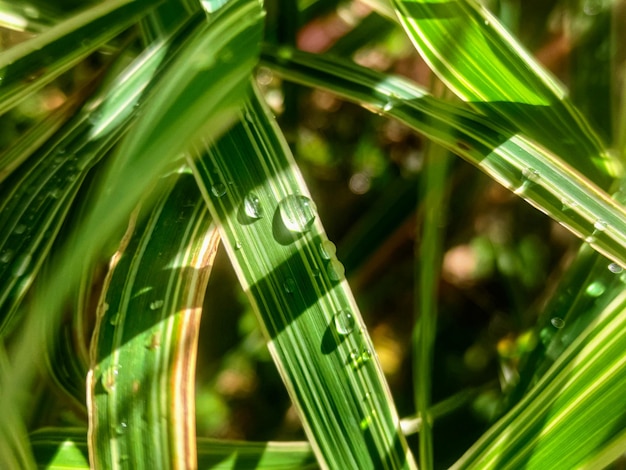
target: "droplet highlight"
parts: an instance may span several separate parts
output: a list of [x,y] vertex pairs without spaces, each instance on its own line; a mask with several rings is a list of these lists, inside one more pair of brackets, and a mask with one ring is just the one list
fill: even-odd
[[259,197],[255,193],[250,193],[244,197],[244,211],[246,215],[252,219],[260,219],[263,215],[262,209]]
[[220,182],[216,182],[211,188],[211,191],[214,196],[220,198],[218,197],[222,197],[226,194],[227,190],[226,185]]
[[155,310],[159,309],[164,305],[164,301],[162,300],[157,300],[152,302],[151,302],[149,306],[151,310]]
[[551,323],[555,328],[560,329],[564,327],[565,323],[565,322],[562,318],[558,317],[554,317],[551,319]]
[[368,349],[364,349],[361,351],[354,350],[350,353],[347,363],[355,370],[357,370],[364,366],[371,358],[371,351]]
[[616,263],[610,263],[608,266],[609,271],[615,274],[618,274],[623,272],[623,267],[619,265]]
[[345,273],[345,268],[341,262],[340,263],[337,259],[333,259],[328,262],[327,268],[327,274],[329,278],[333,281],[341,281]]
[[334,315],[333,319],[335,328],[337,332],[341,335],[347,335],[351,333],[355,327],[356,321],[354,317],[350,311],[344,309],[339,311]]
[[606,286],[602,283],[598,281],[597,281],[590,284],[589,285],[586,290],[587,295],[591,296],[592,297],[598,297],[603,294],[606,289]]
[[281,219],[284,225],[289,231],[297,233],[303,233],[310,230],[316,217],[316,209],[313,201],[307,197],[300,195],[292,195],[283,199],[279,204],[279,208]]
[[602,232],[606,230],[608,225],[604,220],[599,220],[594,223],[594,229],[600,232]]
[[336,252],[336,247],[334,243],[329,240],[324,240],[326,241],[321,242],[319,246],[319,252],[321,257],[327,260],[331,259],[335,256]]

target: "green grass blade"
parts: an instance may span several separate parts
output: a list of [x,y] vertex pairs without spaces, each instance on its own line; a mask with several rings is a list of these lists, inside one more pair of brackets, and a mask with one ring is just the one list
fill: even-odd
[[87,440],[87,429],[83,428],[55,427],[49,427],[36,430],[30,434],[30,440],[38,468],[48,469],[52,470],[71,469],[90,469],[89,462]]
[[549,215],[577,236],[589,243],[598,251],[622,266],[626,266],[626,213],[621,205],[613,200],[578,171],[565,163],[557,156],[533,142],[517,131],[456,106],[437,100],[408,80],[379,73],[325,56],[318,56],[283,48],[278,50],[267,48],[263,57],[266,64],[285,78],[310,86],[323,88],[336,93],[343,98],[363,104],[379,112],[398,119],[416,131],[467,160],[534,206]]
[[425,470],[434,468],[432,421],[430,414],[435,340],[436,335],[438,287],[439,275],[441,268],[444,233],[442,229],[445,225],[447,208],[446,204],[447,190],[446,186],[450,156],[448,150],[431,143],[426,150],[425,160],[420,187],[422,192],[424,212],[421,226],[416,229],[421,236],[416,238],[416,253],[420,253],[415,262],[416,294],[418,298],[415,304],[417,322],[415,326],[414,341],[414,375],[415,403],[418,414],[423,420],[419,435],[420,467]]
[[167,54],[176,51],[187,31],[184,27],[180,34],[157,44],[139,57],[123,72],[104,88],[50,139],[34,153],[28,157],[18,154],[21,150],[37,147],[40,132],[27,133],[9,152],[14,159],[25,161],[4,181],[0,191],[0,224],[4,229],[0,236],[0,333],[4,333],[10,329],[17,308],[40,268],[81,184],[90,170],[121,137],[136,114],[136,106],[144,93],[154,85],[154,76],[166,60]]
[[343,275],[343,268],[326,236],[286,143],[261,101],[257,98],[248,102],[237,125],[216,142],[209,142],[206,156],[194,163],[197,179],[214,217],[219,223],[223,241],[243,287],[261,323],[275,362],[300,415],[320,465],[331,468],[413,468],[414,461],[399,430],[399,422],[386,383],[354,300]]
[[[312,470],[318,468],[309,444],[305,442],[254,442],[230,441],[207,438],[198,438],[198,469],[231,470],[243,468],[261,470]],[[52,427],[39,429],[30,434],[30,438],[37,464],[40,468],[55,469],[89,469],[87,437],[87,429],[83,428]]]
[[446,2],[394,0],[393,4],[401,24],[424,59],[446,85],[475,109],[494,120],[507,122],[560,157],[601,187],[606,188],[619,173],[617,162],[608,155],[600,139],[569,100],[563,87],[514,39],[488,10],[477,2],[460,0]]
[[[142,225],[130,230],[112,261],[112,271],[106,281],[91,348],[92,363],[88,378],[88,399],[90,422],[89,436],[93,462],[95,468],[114,468],[130,466],[137,468],[196,468],[194,381],[196,350],[203,299],[219,238],[191,175],[183,174],[170,193],[165,193]],[[162,180],[161,186],[171,184]]]
[[623,353],[626,347],[626,292],[622,291],[559,358],[545,375],[522,401],[494,426],[455,464],[453,468],[528,468],[590,468],[583,464],[605,454],[605,446],[624,442],[623,421],[626,411],[626,402],[623,398],[623,391],[626,386],[626,357]]
[[108,2],[97,4],[49,29],[40,35],[3,52],[0,61],[0,113],[4,112],[63,73],[133,24],[158,3],[146,0],[113,0]]

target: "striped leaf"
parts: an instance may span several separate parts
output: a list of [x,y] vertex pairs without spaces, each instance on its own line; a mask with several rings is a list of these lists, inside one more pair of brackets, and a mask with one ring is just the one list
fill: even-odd
[[4,112],[72,67],[136,22],[159,2],[144,0],[113,0],[103,3],[95,4],[82,12],[59,23],[34,38],[17,45],[2,54],[0,61],[0,113]]
[[626,441],[623,420],[626,415],[626,402],[623,398],[623,391],[626,386],[626,357],[623,353],[626,347],[626,291],[620,293],[558,359],[531,391],[503,418],[486,433],[452,468],[468,468],[484,469],[495,468],[524,468],[528,469],[559,468],[601,468],[600,462],[609,463],[622,454]]
[[582,116],[571,103],[564,88],[528,53],[485,7],[472,0],[435,1],[431,0],[394,0],[393,4],[401,24],[424,59],[444,83],[475,110],[495,121],[505,122],[562,158],[566,162],[576,168],[596,184],[606,189],[620,170],[616,161],[604,149],[604,145]]
[[310,196],[283,137],[258,97],[247,102],[237,124],[217,142],[207,141],[206,155],[193,162],[197,179],[214,218],[219,222],[221,235],[243,288],[256,312],[269,343],[270,351],[301,417],[305,429],[321,466],[331,468],[414,468],[413,459],[399,430],[399,421],[370,339],[344,276],[343,266],[336,258],[333,244],[327,239]]
[[540,210],[544,212],[600,252],[621,266],[626,266],[626,213],[623,207],[586,178],[578,169],[563,162],[560,157],[532,141],[517,130],[433,97],[420,87],[405,79],[386,75],[325,56],[317,56],[285,48],[277,49],[267,48],[263,57],[266,64],[286,78],[305,85],[327,89],[346,99],[365,105],[381,113],[397,119],[421,134],[462,157]]
[[[256,442],[228,441],[206,438],[198,438],[198,469],[234,470],[243,468],[261,470],[312,470],[318,468],[309,444],[305,442]],[[71,469],[89,469],[87,434],[87,429],[83,428],[41,428],[29,435],[38,467],[52,470]]]
[[[120,248],[111,261],[111,268],[98,308],[98,316],[91,351],[92,364],[88,377],[89,436],[91,459],[96,468],[196,468],[195,417],[195,361],[201,311],[211,266],[219,241],[205,205],[189,174],[183,174],[172,190],[164,195],[145,220],[135,228],[131,226]],[[172,184],[165,179],[160,185]]]

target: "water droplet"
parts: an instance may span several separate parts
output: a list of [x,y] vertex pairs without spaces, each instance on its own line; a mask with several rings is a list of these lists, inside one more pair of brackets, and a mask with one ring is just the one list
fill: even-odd
[[610,263],[608,266],[609,271],[616,274],[622,273],[623,269],[624,268],[616,263]]
[[116,383],[119,372],[119,368],[114,366],[109,366],[104,372],[101,378],[101,382],[104,388],[107,393],[113,393],[116,388]]
[[307,197],[299,195],[290,195],[279,202],[279,209],[282,221],[286,228],[292,232],[303,233],[311,229],[316,216],[316,209],[314,203]]
[[287,278],[283,284],[284,291],[289,294],[291,294],[295,291],[296,287],[296,282],[291,278]]
[[360,352],[353,350],[350,354],[347,363],[355,370],[359,369],[367,363],[371,358],[371,351],[368,349],[364,349]]
[[334,243],[329,240],[324,240],[326,241],[321,242],[319,246],[319,251],[322,258],[329,260],[333,258],[335,256],[336,252],[336,247]]
[[587,287],[586,292],[589,296],[594,297],[598,297],[603,294],[606,289],[606,286],[602,283],[597,281],[592,283]]
[[211,188],[211,193],[216,197],[221,197],[225,195],[227,191],[226,187],[227,186],[220,182],[216,182]]
[[565,323],[565,322],[562,318],[558,317],[554,317],[551,319],[551,323],[555,328],[560,329],[564,327]]
[[594,229],[600,232],[601,232],[605,231],[608,225],[604,220],[597,220],[594,224]]
[[336,259],[329,260],[327,267],[327,274],[329,278],[333,281],[339,281],[343,278],[345,271],[343,264]]
[[18,277],[24,275],[28,268],[30,264],[32,259],[30,254],[24,254],[19,257],[13,269],[13,276]]
[[59,188],[55,188],[57,189],[50,190],[48,194],[53,199],[58,199],[61,195],[61,191]]
[[151,310],[156,310],[160,308],[164,305],[164,301],[162,300],[157,300],[152,302],[151,302],[149,306]]
[[116,426],[115,429],[115,433],[119,436],[123,435],[126,432],[127,428],[127,424],[126,422],[122,422]]
[[0,258],[0,262],[3,263],[7,263],[12,260],[13,255],[13,251],[9,250],[6,251],[5,250]]
[[397,99],[395,96],[391,95],[390,97],[389,95],[388,101],[384,104],[383,109],[384,112],[388,112],[392,110],[396,104],[397,103]]
[[250,193],[244,197],[244,211],[247,216],[253,219],[258,219],[263,216],[262,209],[259,198],[254,193]]
[[341,335],[346,335],[350,334],[353,330],[356,323],[355,319],[351,312],[345,309],[337,312],[334,316],[334,323],[336,331]]
[[535,169],[530,167],[525,169],[522,172],[523,177],[530,181],[535,182],[537,182],[540,178],[540,173]]
[[366,417],[362,419],[359,425],[361,429],[361,430],[365,431],[369,428],[373,421],[373,420],[372,416],[366,416]]
[[111,316],[109,322],[112,326],[116,326],[119,322],[120,318],[120,312],[116,312],[115,314]]
[[235,250],[240,250],[242,248],[242,244],[238,239],[235,244]]
[[23,234],[26,230],[27,229],[26,225],[22,224],[18,224],[14,230],[14,233],[20,235],[18,234]]

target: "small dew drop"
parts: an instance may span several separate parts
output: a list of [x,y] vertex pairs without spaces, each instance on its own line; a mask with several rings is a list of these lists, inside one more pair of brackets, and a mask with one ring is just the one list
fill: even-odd
[[535,182],[537,182],[540,178],[540,174],[536,169],[532,168],[527,168],[522,171],[522,173],[523,177],[530,181]]
[[341,335],[346,335],[350,334],[353,330],[355,326],[356,322],[354,317],[350,311],[344,309],[337,312],[334,316],[334,323],[336,331]]
[[606,286],[602,283],[597,281],[590,284],[589,285],[586,290],[587,295],[591,296],[592,297],[598,297],[603,294],[606,289]]
[[8,251],[4,251],[0,257],[0,263],[4,263],[5,264],[9,262],[13,257],[13,252],[10,250],[6,250]]
[[155,310],[159,309],[164,305],[164,301],[162,300],[157,300],[152,302],[151,302],[149,306],[151,310]]
[[119,372],[119,368],[117,367],[111,366],[105,370],[101,378],[101,382],[104,388],[107,393],[111,393],[115,392],[117,379]]
[[61,190],[58,188],[52,190],[48,193],[51,198],[54,199],[58,199],[61,195]]
[[121,422],[120,424],[115,427],[115,433],[119,436],[123,435],[126,432],[127,428],[127,423],[125,422]]
[[594,229],[600,232],[602,232],[606,230],[608,224],[604,221],[603,220],[599,220],[594,223]]
[[327,267],[327,274],[329,278],[333,281],[339,281],[343,278],[345,271],[343,264],[336,259],[329,260]]
[[394,96],[390,96],[388,99],[388,101],[384,104],[383,109],[384,112],[388,112],[392,110],[396,104],[397,100],[398,99]]
[[362,431],[366,431],[369,428],[373,421],[373,419],[371,416],[367,416],[361,420],[360,425],[359,425]]
[[262,208],[258,196],[252,193],[250,193],[244,197],[244,211],[247,216],[253,219],[258,219],[263,216],[262,212]]
[[25,274],[31,262],[32,258],[30,254],[26,254],[20,256],[17,260],[15,265],[13,269],[13,274],[16,278]]
[[558,317],[554,317],[551,319],[551,323],[555,328],[560,329],[564,327],[565,323],[565,322],[562,318]]
[[219,198],[225,195],[227,191],[226,185],[220,182],[217,183],[216,183],[211,187],[211,191],[214,196]]
[[324,240],[326,241],[321,242],[319,246],[319,250],[321,257],[327,260],[331,259],[335,256],[336,252],[336,247],[334,243],[329,240]]
[[120,317],[120,313],[118,312],[117,312],[113,315],[112,315],[109,321],[109,322],[112,326],[116,326],[119,322]]
[[291,278],[287,278],[283,284],[283,288],[286,293],[288,294],[292,294],[295,292],[296,286],[296,282]]
[[623,272],[623,267],[615,263],[610,263],[608,266],[609,271],[615,274],[618,274]]
[[290,195],[279,202],[279,209],[281,218],[284,225],[290,232],[303,233],[310,230],[316,217],[316,211],[315,204],[307,197],[300,195]]
[[235,250],[240,250],[242,248],[242,244],[241,242],[237,240],[235,244]]
[[371,351],[368,349],[364,349],[360,352],[353,350],[350,354],[347,363],[355,370],[359,369],[365,365],[371,358]]
[[23,224],[20,224],[16,226],[14,230],[14,234],[18,234],[16,235],[22,234],[26,231],[27,227]]

